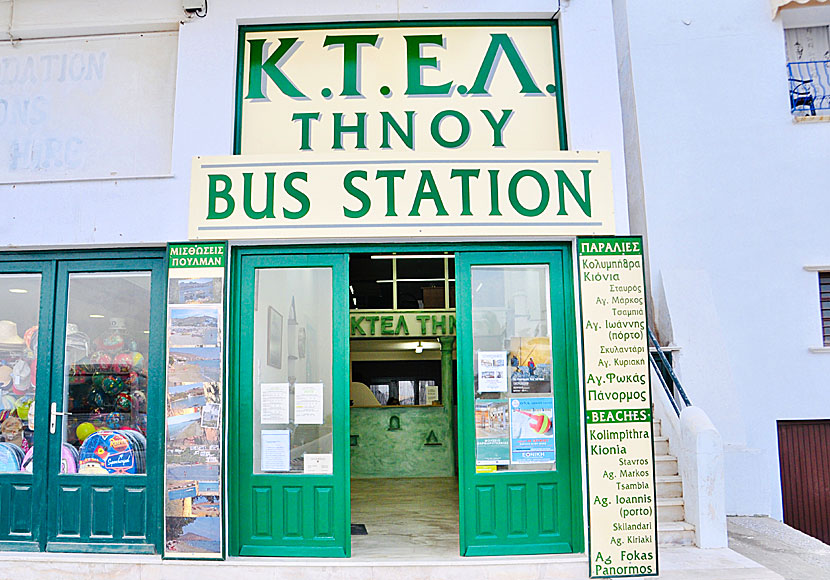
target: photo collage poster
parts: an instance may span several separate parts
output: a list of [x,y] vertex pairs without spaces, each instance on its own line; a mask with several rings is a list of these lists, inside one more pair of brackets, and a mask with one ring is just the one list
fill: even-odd
[[476,442],[476,468],[479,473],[499,471],[516,467],[546,464],[555,470],[555,424],[551,351],[551,338],[544,337],[511,338],[508,351],[477,351],[477,388],[475,410]]
[[226,248],[225,243],[201,243],[197,244],[169,244],[168,252],[166,419],[165,464],[165,558],[219,558],[223,557],[221,477],[222,470],[223,346],[224,301]]

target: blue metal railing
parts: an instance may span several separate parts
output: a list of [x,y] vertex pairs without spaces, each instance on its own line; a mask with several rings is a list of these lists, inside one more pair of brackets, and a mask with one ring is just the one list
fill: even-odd
[[830,60],[823,61],[808,61],[788,63],[789,84],[791,111],[796,116],[815,116],[818,111],[830,111]]
[[[649,355],[650,362],[656,373],[669,399],[676,414],[680,416],[681,408],[677,399],[679,398],[682,403],[684,408],[692,405],[673,369],[671,363],[667,358],[664,353],[651,329],[647,328],[648,337],[654,351],[650,350]],[[672,386],[670,387],[665,377],[664,373],[669,375]]]

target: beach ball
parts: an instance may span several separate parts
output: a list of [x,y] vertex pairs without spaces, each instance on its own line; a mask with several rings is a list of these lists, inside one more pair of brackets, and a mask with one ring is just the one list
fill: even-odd
[[546,434],[550,429],[552,424],[550,418],[544,412],[539,414],[534,414],[530,416],[529,427],[535,432],[539,434]]
[[83,442],[88,436],[97,431],[97,430],[93,424],[88,422],[83,422],[78,425],[76,429],[76,434],[79,441]]
[[108,395],[114,395],[122,391],[124,387],[124,383],[120,376],[113,375],[109,375],[102,380],[101,386],[102,390]]
[[120,411],[129,412],[132,406],[132,400],[130,394],[126,391],[122,391],[116,395],[115,402],[116,408]]
[[96,370],[102,371],[106,371],[111,367],[112,363],[112,357],[108,354],[102,351],[96,351],[89,357],[90,361],[96,367]]

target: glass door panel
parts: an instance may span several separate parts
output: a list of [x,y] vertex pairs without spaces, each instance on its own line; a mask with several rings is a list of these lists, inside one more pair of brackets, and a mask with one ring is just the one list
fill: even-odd
[[469,252],[456,254],[459,390],[459,418],[460,542],[462,555],[538,554],[582,551],[582,520],[579,447],[579,417],[575,321],[569,247],[561,246],[549,251],[494,252]]
[[239,276],[235,297],[236,376],[232,377],[230,429],[239,443],[235,453],[230,453],[231,553],[235,555],[344,557],[350,554],[348,434],[348,303],[347,264],[345,255],[324,256],[282,255],[243,250],[236,256]]

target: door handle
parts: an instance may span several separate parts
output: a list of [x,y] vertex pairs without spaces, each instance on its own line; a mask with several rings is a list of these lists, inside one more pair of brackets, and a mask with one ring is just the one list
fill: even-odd
[[68,416],[72,414],[69,412],[57,412],[57,403],[52,401],[50,411],[50,434],[54,434],[56,429],[57,417],[60,416]]

